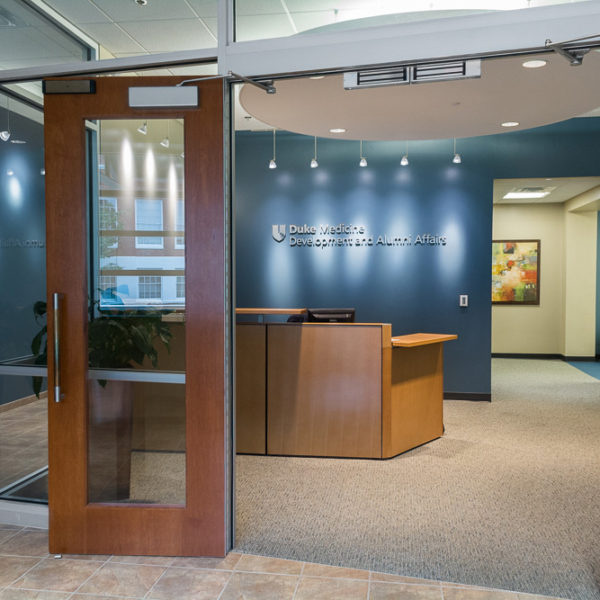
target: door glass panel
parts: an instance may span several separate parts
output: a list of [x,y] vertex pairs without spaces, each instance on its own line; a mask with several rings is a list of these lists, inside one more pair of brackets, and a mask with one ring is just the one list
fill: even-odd
[[185,252],[183,120],[152,119],[148,120],[98,120],[98,135],[91,139],[88,150],[92,169],[90,180],[92,201],[89,213],[90,238],[88,353],[89,357],[88,390],[88,502],[185,504]]

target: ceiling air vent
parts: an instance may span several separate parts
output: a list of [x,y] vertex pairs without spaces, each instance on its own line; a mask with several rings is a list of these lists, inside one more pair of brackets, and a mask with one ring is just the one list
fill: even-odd
[[477,78],[481,76],[481,60],[469,60],[467,61],[456,61],[445,63],[435,63],[401,67],[397,67],[349,72],[344,74],[344,88],[348,90],[432,81],[465,79],[470,78]]
[[481,76],[481,60],[469,60],[467,61],[459,61],[444,63],[416,65],[412,68],[412,74],[411,81],[415,83],[444,80],[454,80],[468,78],[477,78]]
[[407,67],[396,67],[392,68],[358,71],[344,73],[344,89],[355,89],[403,84],[409,83],[409,71]]

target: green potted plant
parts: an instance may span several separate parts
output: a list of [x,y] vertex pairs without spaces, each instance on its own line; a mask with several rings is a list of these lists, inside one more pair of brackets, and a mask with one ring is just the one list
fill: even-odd
[[[88,355],[90,368],[115,369],[131,369],[142,365],[147,358],[155,369],[158,363],[158,353],[157,342],[162,343],[169,351],[172,334],[167,323],[162,320],[163,315],[171,311],[136,309],[99,309],[99,301],[94,301],[90,308],[91,318],[88,325]],[[46,322],[47,306],[46,301],[36,301],[33,307],[34,317],[42,326],[31,341],[31,348],[35,365],[47,365],[47,326]],[[33,392],[39,397],[42,384],[42,377],[33,377]],[[98,381],[103,388],[106,384],[105,379]]]

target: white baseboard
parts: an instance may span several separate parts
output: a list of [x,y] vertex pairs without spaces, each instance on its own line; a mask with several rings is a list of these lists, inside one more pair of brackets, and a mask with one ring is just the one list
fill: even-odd
[[5,500],[0,500],[0,523],[25,527],[48,529],[48,506],[41,504],[22,502],[17,502]]

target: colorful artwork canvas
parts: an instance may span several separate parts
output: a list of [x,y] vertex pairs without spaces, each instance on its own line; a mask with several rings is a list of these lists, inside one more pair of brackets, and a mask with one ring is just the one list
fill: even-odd
[[539,305],[540,240],[497,240],[492,242],[492,304],[520,304]]

